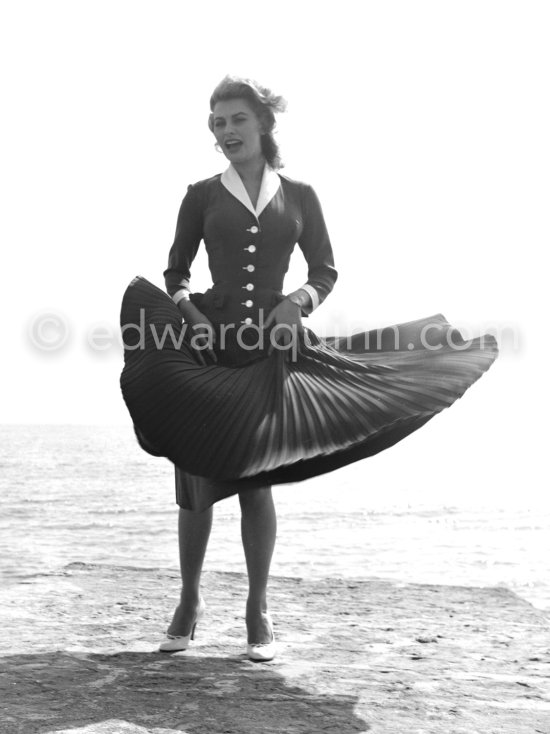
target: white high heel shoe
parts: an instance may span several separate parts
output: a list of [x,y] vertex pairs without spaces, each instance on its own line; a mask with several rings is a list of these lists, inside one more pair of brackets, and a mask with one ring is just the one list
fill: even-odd
[[275,657],[276,651],[276,645],[271,616],[266,611],[265,615],[268,622],[272,638],[269,643],[247,643],[247,654],[250,660],[255,661],[270,661]]
[[205,603],[202,597],[201,597],[196,615],[192,623],[190,635],[181,636],[166,635],[166,640],[159,645],[159,651],[171,653],[172,652],[184,651],[188,648],[190,640],[194,640],[196,627],[198,622],[203,615],[206,607]]

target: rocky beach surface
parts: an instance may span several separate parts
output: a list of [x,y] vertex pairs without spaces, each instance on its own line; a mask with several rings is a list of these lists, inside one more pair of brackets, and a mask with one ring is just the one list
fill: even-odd
[[245,574],[206,572],[202,583],[207,609],[188,652],[168,655],[157,652],[179,595],[179,574],[174,570],[71,563],[59,572],[32,576],[3,589],[0,611],[0,733],[5,734],[273,734],[298,734],[364,732],[391,734],[550,734],[550,621],[546,615],[505,588],[473,588],[403,583],[381,579],[308,579],[272,577],[270,587],[270,608],[280,649],[276,660],[256,664],[246,659],[244,613],[247,585]]

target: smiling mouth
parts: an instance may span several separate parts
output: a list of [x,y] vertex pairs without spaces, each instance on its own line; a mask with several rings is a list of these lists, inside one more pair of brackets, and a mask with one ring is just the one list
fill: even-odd
[[224,145],[227,150],[231,152],[237,151],[242,144],[242,141],[236,140],[225,141]]

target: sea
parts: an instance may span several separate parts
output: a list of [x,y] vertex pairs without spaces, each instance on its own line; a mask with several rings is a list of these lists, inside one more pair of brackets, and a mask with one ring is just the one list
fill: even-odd
[[[506,586],[550,617],[550,504],[535,506],[507,505],[506,496],[483,504],[472,499],[472,493],[456,493],[456,497],[424,492],[421,482],[414,486],[386,486],[379,493],[364,486],[367,460],[306,482],[273,487],[278,517],[277,543],[271,571],[273,575],[315,578],[331,577],[362,578],[377,577],[417,583],[475,586]],[[149,568],[178,569],[177,523],[178,508],[175,502],[173,467],[167,460],[146,455],[137,444],[131,426],[0,425],[0,571],[3,585],[20,583],[38,575],[55,573],[71,562]],[[240,536],[240,511],[237,496],[216,503],[213,528],[205,563],[206,570],[246,571]]]

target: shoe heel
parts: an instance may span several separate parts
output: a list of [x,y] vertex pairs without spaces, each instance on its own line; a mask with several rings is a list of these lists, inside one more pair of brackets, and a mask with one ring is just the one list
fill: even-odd
[[199,608],[191,629],[189,636],[174,636],[168,635],[163,643],[160,644],[159,649],[160,652],[177,652],[186,650],[190,641],[194,640],[197,623],[204,613],[206,606],[201,596]]
[[205,611],[206,607],[204,600],[201,595],[199,604],[199,608],[197,612],[196,618],[192,627],[190,638],[190,640],[195,640],[195,631],[198,623],[202,617]]

